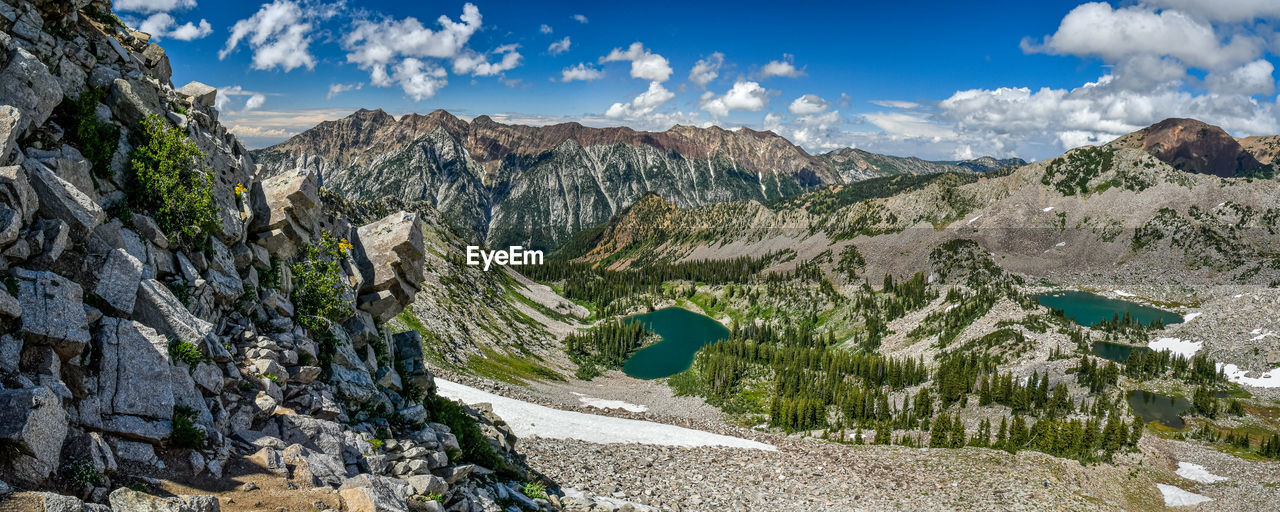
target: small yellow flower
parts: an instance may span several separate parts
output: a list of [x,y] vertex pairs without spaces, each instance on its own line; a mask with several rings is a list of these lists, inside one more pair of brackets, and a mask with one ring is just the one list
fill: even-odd
[[347,238],[343,237],[339,242],[338,247],[343,254],[345,254],[354,247],[353,244],[349,243]]
[[238,183],[237,182],[236,188],[235,186],[234,192],[237,197],[241,196],[248,190],[242,184]]

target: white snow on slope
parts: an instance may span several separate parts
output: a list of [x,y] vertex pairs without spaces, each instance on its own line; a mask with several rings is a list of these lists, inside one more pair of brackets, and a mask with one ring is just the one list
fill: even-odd
[[1136,297],[1136,295],[1125,291],[1123,290],[1118,290],[1118,289],[1113,291],[1117,296],[1124,297]]
[[1160,484],[1156,484],[1164,498],[1164,502],[1166,506],[1188,506],[1195,505],[1212,500],[1212,498],[1186,491],[1172,485]]
[[1236,364],[1228,364],[1218,363],[1218,367],[1225,373],[1229,381],[1248,386],[1266,388],[1280,387],[1280,368],[1276,368],[1262,374],[1258,377],[1247,377],[1248,370],[1240,369]]
[[1210,484],[1227,480],[1228,478],[1213,474],[1201,465],[1192,463],[1183,462],[1179,462],[1178,468],[1175,473],[1182,477],[1196,482]]
[[1049,212],[1053,210],[1054,210],[1055,207],[1051,206],[1043,209],[1041,210],[1044,212]]
[[[1259,334],[1255,337],[1250,339],[1250,341],[1259,341],[1264,339],[1268,337],[1273,337],[1278,335],[1274,332],[1268,331],[1264,333]],[[1250,334],[1257,334],[1257,332],[1253,332],[1255,333]]]
[[634,404],[618,400],[612,400],[597,398],[582,394],[583,393],[572,392],[573,395],[577,396],[582,404],[591,407],[601,409],[622,409],[631,412],[644,412],[648,410],[647,406]]
[[503,418],[518,437],[536,436],[559,439],[575,439],[598,444],[629,443],[690,447],[715,446],[776,451],[775,446],[750,440],[652,422],[587,414],[571,411],[564,411],[504,397],[436,377],[437,391],[442,396],[469,404],[489,403],[497,415]]
[[974,222],[980,219],[980,218],[984,215],[980,214],[975,217],[967,221],[967,225],[971,225]]
[[1189,322],[1202,314],[1202,312],[1192,312],[1192,313],[1185,314],[1183,319],[1184,323]]
[[1176,354],[1189,358],[1195,355],[1203,346],[1203,342],[1196,342],[1174,338],[1161,338],[1149,343],[1148,347],[1155,351],[1170,351]]

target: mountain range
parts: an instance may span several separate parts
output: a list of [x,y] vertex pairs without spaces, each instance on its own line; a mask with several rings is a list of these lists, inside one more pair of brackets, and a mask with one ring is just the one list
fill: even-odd
[[337,121],[326,121],[282,143],[252,152],[265,177],[301,168],[318,172],[325,187],[349,199],[376,199],[389,196],[408,201],[428,201],[473,238],[495,247],[517,244],[537,248],[555,248],[573,233],[602,223],[648,192],[656,193],[681,209],[739,200],[770,201],[831,185],[846,184],[879,176],[949,172],[973,173],[1026,163],[1019,159],[984,158],[953,162],[937,162],[875,154],[850,147],[815,156],[771,131],[676,126],[664,132],[645,132],[624,128],[591,128],[573,122],[539,127],[501,124],[484,115],[467,122],[439,109],[427,115],[409,114],[398,118],[380,110],[361,110]]

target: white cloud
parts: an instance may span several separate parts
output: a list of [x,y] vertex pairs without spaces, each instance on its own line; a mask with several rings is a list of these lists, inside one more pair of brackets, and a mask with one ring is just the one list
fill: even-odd
[[588,81],[599,79],[604,77],[604,72],[598,69],[592,67],[584,63],[580,63],[575,66],[562,69],[561,82],[569,82],[577,80]]
[[830,104],[819,96],[814,94],[807,94],[795,99],[788,107],[789,112],[795,115],[808,115],[817,114],[826,111]]
[[1248,63],[1238,68],[1225,72],[1217,72],[1207,75],[1205,81],[1208,89],[1217,93],[1251,96],[1256,95],[1270,95],[1275,92],[1276,81],[1273,76],[1274,66],[1268,60],[1260,59]]
[[407,95],[417,101],[433,97],[437,92],[447,84],[447,72],[441,67],[431,62],[425,62],[415,58],[405,58],[394,67],[391,79],[398,83]]
[[652,81],[646,91],[638,95],[629,103],[615,103],[606,111],[605,116],[611,118],[638,118],[649,114],[675,96],[676,95],[666,89],[657,81]]
[[260,93],[253,93],[246,101],[244,108],[245,111],[254,110],[259,108],[266,102],[266,96]]
[[547,51],[552,55],[558,55],[566,52],[570,49],[571,43],[570,37],[567,36],[562,39],[553,43],[549,46]]
[[523,58],[517,51],[518,45],[511,44],[498,47],[490,53],[494,55],[502,55],[501,59],[495,63],[490,63],[484,55],[471,51],[465,51],[460,55],[454,58],[452,71],[456,74],[470,74],[474,76],[493,76],[517,67]]
[[553,31],[552,27],[546,24],[542,24],[539,29],[542,34],[551,34]]
[[1022,42],[1024,51],[1061,55],[1094,56],[1114,62],[1135,54],[1172,56],[1191,66],[1206,68],[1232,66],[1255,59],[1260,55],[1262,43],[1259,38],[1242,34],[1238,34],[1228,38],[1219,37],[1211,25],[1179,11],[1166,9],[1158,12],[1141,5],[1114,9],[1107,3],[1096,2],[1079,5],[1064,17],[1055,33],[1045,37],[1043,43],[1037,44],[1028,39]]
[[342,93],[354,90],[359,90],[364,86],[363,82],[349,84],[335,83],[330,85],[328,90],[327,99],[331,99]]
[[190,22],[175,27],[176,21],[170,14],[163,12],[158,12],[148,17],[135,27],[139,31],[151,34],[155,39],[170,38],[184,41],[188,41],[205,37],[212,33],[212,28],[207,20],[201,19],[198,25]]
[[661,83],[668,80],[673,71],[667,59],[646,49],[641,42],[635,42],[626,49],[615,48],[607,55],[600,59],[600,63],[619,61],[631,61],[630,77],[638,78]]
[[1216,21],[1229,22],[1251,21],[1258,18],[1269,19],[1280,18],[1280,3],[1273,0],[1144,0],[1147,4],[1157,7],[1174,9]]
[[803,76],[804,72],[796,68],[793,63],[793,56],[789,54],[784,54],[783,60],[777,60],[771,61],[763,67],[760,74],[762,78],[777,77],[789,77],[793,78]]
[[920,116],[896,112],[874,113],[863,114],[863,118],[887,133],[903,137],[932,139],[937,141],[954,139],[956,135],[954,131],[947,127]]
[[[871,100],[870,103],[881,106],[886,107],[900,109],[912,109],[920,107],[920,104],[914,102],[898,100]],[[842,94],[842,98],[847,98],[847,95]]]
[[272,3],[263,5],[252,17],[238,21],[231,29],[231,34],[224,47],[219,53],[219,60],[224,59],[235,50],[241,41],[246,41],[253,52],[253,69],[268,70],[279,66],[286,72],[299,67],[314,68],[315,59],[309,51],[310,35],[313,29],[310,16],[305,13],[299,4],[289,0],[277,0]]
[[719,52],[714,52],[709,56],[696,62],[689,74],[689,81],[695,83],[700,87],[705,88],[707,84],[718,77],[719,71],[724,61],[724,55]]
[[590,23],[588,19],[585,15],[579,14],[575,14],[571,16],[571,19],[579,23],[584,24]]
[[121,11],[145,13],[165,12],[196,7],[197,4],[195,0],[116,0],[113,5],[116,10]]
[[764,108],[768,103],[768,91],[755,82],[751,81],[737,81],[732,88],[722,96],[716,96],[709,91],[702,96],[700,108],[717,118],[727,116],[732,110],[747,111],[758,111]]

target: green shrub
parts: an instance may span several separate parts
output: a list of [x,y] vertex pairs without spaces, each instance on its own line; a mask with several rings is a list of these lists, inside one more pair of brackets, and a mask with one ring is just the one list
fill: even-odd
[[443,494],[436,492],[432,492],[427,495],[427,499],[438,502],[443,502]]
[[97,107],[107,93],[105,89],[93,87],[87,90],[74,100],[67,98],[58,107],[55,112],[55,118],[65,129],[68,142],[79,150],[84,157],[92,164],[93,175],[99,178],[105,178],[110,175],[110,163],[118,146],[120,130],[117,125],[99,120],[96,114]]
[[206,358],[200,351],[197,346],[191,343],[174,339],[169,342],[169,353],[173,361],[180,361],[185,362],[188,366],[193,368]]
[[201,449],[205,447],[205,432],[194,424],[198,413],[193,409],[182,405],[173,407],[172,430],[168,440],[168,445],[173,448],[186,449]]
[[66,478],[79,486],[91,486],[98,487],[104,484],[103,475],[97,471],[92,462],[88,458],[83,458],[65,467],[65,472]]
[[350,310],[344,300],[344,294],[348,285],[342,279],[343,273],[338,261],[345,257],[345,252],[351,246],[324,232],[319,243],[305,248],[301,259],[290,267],[293,281],[292,301],[295,306],[297,322],[312,333],[329,329],[328,322],[341,322],[349,316]]
[[522,493],[529,498],[540,499],[546,499],[547,497],[545,486],[537,482],[527,482],[522,489]]
[[425,404],[433,421],[446,425],[455,436],[462,451],[461,455],[463,460],[481,465],[485,467],[500,470],[508,468],[505,460],[498,454],[494,450],[479,428],[477,420],[468,413],[462,405],[440,396],[432,396],[427,399]]
[[218,227],[218,217],[213,195],[213,174],[201,163],[205,156],[181,129],[172,126],[157,116],[149,115],[142,123],[142,128],[130,157],[129,182],[126,187],[127,200],[132,208],[149,213],[157,222],[170,241],[181,247],[190,248],[206,240]]

